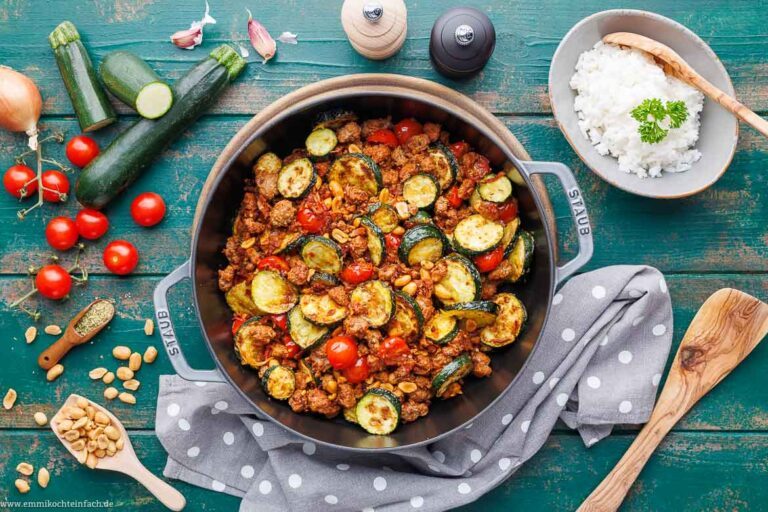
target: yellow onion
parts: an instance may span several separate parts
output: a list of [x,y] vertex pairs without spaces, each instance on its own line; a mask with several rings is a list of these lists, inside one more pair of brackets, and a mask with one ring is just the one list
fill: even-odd
[[26,76],[6,66],[0,66],[0,127],[13,132],[25,132],[29,137],[29,147],[37,150],[37,140],[38,132],[37,125],[42,111],[42,99],[39,90],[34,82]]

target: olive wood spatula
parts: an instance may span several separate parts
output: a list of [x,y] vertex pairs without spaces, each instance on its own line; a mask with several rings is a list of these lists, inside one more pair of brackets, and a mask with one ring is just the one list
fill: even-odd
[[747,357],[768,332],[768,305],[753,297],[737,290],[725,288],[716,292],[707,299],[697,313],[684,336],[673,362],[666,382],[650,418],[633,443],[611,472],[580,506],[577,512],[602,512],[615,511],[619,508],[631,486],[658,445],[679,419],[685,415],[697,401],[713,388]]

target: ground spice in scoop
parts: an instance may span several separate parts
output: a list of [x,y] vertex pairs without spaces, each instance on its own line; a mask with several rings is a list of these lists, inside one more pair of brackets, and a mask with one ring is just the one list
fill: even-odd
[[77,335],[81,336],[85,336],[93,330],[101,326],[110,320],[114,314],[114,305],[110,302],[106,300],[94,302],[78,321],[73,328]]

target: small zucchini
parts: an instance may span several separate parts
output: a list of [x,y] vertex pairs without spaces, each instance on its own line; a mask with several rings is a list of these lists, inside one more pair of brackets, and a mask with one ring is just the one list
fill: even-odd
[[443,304],[448,305],[479,300],[481,292],[481,277],[480,273],[474,264],[467,258],[457,253],[453,253],[443,259],[447,267],[446,275],[437,283],[435,283],[434,294]]
[[282,167],[278,175],[277,188],[279,193],[284,197],[290,199],[296,199],[303,198],[315,185],[317,178],[313,163],[307,158],[299,158]]
[[266,314],[280,314],[288,312],[296,303],[298,299],[298,293],[294,285],[288,281],[280,273],[270,270],[261,270],[255,274],[251,283],[251,297],[254,303],[260,312]]
[[472,320],[476,323],[478,327],[483,327],[492,324],[495,320],[499,309],[497,304],[491,301],[477,301],[454,304],[445,308],[445,314],[466,320]]
[[232,311],[236,314],[243,314],[249,316],[257,315],[259,311],[252,299],[249,284],[247,281],[242,281],[231,288],[225,295],[225,300]]
[[527,321],[527,312],[522,302],[513,293],[500,293],[494,298],[494,302],[499,306],[499,311],[493,324],[483,328],[480,333],[480,339],[482,343],[488,346],[496,348],[505,346],[514,342],[518,337],[522,331]]
[[306,147],[309,154],[314,157],[322,157],[331,153],[338,143],[337,137],[334,131],[328,128],[318,128],[310,133],[305,142]]
[[318,271],[330,274],[338,274],[342,267],[342,253],[341,249],[337,243],[330,239],[319,235],[305,235],[303,239],[300,253],[303,260],[307,266]]
[[532,235],[526,231],[520,231],[515,241],[510,245],[511,249],[507,257],[507,261],[511,264],[513,270],[507,279],[511,282],[517,282],[529,272],[531,267],[534,250],[534,240]]
[[259,360],[260,350],[262,346],[255,343],[253,337],[253,329],[257,326],[261,324],[261,316],[256,316],[248,319],[242,324],[235,334],[234,345],[234,349],[235,353],[242,365],[249,366],[253,368],[258,368],[263,362]]
[[377,195],[382,184],[382,177],[381,172],[378,166],[371,158],[366,155],[358,153],[348,153],[337,158],[333,163],[328,175],[328,181],[335,181],[343,186],[347,185],[356,187],[366,192],[371,196]]
[[385,203],[375,203],[368,208],[368,216],[379,228],[383,233],[387,234],[393,231],[399,224],[399,217],[394,207]]
[[262,385],[266,393],[271,397],[278,400],[286,400],[292,396],[296,388],[295,374],[291,368],[279,365],[274,365],[267,369],[262,378]]
[[456,249],[468,256],[475,256],[483,254],[497,247],[501,242],[504,235],[504,228],[502,224],[488,219],[478,214],[473,214],[461,220],[456,226],[453,235]]
[[384,235],[377,225],[368,217],[361,217],[361,225],[366,229],[368,242],[367,243],[371,262],[378,267],[382,262],[386,253],[386,248]]
[[302,350],[310,350],[324,342],[330,336],[330,330],[326,327],[317,325],[309,321],[303,314],[300,306],[294,306],[287,315],[288,330],[291,338]]
[[342,127],[346,124],[357,120],[357,116],[354,112],[341,108],[336,108],[320,113],[315,120],[315,129],[328,128],[335,130]]
[[387,331],[389,336],[400,336],[408,341],[412,341],[419,338],[424,324],[424,318],[420,307],[416,301],[410,296],[398,290],[395,290],[395,312],[393,317],[389,322]]
[[355,417],[357,422],[363,429],[372,434],[379,435],[385,435],[389,434],[395,430],[399,422],[401,413],[401,401],[397,396],[385,389],[381,388],[373,388],[368,390],[365,394],[358,402],[355,408]]
[[433,145],[428,151],[429,155],[435,163],[435,174],[442,190],[447,190],[457,178],[459,166],[453,153],[448,147],[443,144],[438,142]]
[[477,191],[481,199],[498,204],[508,201],[512,196],[513,189],[512,182],[503,173],[483,179],[477,186]]
[[419,225],[405,232],[398,250],[399,259],[404,263],[411,266],[424,261],[428,261],[435,262],[447,253],[450,245],[446,237],[438,228],[432,225]]
[[107,89],[120,100],[135,110],[143,117],[147,119],[156,119],[164,115],[171,107],[173,103],[173,92],[169,85],[161,79],[149,66],[146,62],[133,53],[125,51],[115,51],[107,54],[103,59],[99,68],[101,78]]
[[372,327],[380,327],[386,324],[391,319],[394,314],[396,309],[395,298],[393,291],[389,286],[381,281],[374,280],[372,281],[367,281],[357,286],[352,292],[350,296],[350,302],[356,306],[353,310],[363,310],[366,312],[361,315]]
[[405,200],[411,205],[421,209],[427,209],[432,208],[440,194],[440,186],[437,179],[430,174],[420,173],[407,178],[403,184],[403,188],[402,193]]
[[442,368],[433,379],[432,384],[432,388],[437,397],[441,397],[452,383],[460,381],[472,371],[473,365],[470,356],[464,352]]
[[309,294],[303,294],[300,298],[299,302],[302,314],[310,321],[316,324],[325,325],[331,325],[337,323],[342,320],[347,316],[347,308],[338,304],[327,294],[321,294],[317,295]]
[[445,345],[454,339],[457,335],[459,331],[458,319],[441,311],[435,314],[428,322],[425,329],[425,337],[434,343],[440,345]]

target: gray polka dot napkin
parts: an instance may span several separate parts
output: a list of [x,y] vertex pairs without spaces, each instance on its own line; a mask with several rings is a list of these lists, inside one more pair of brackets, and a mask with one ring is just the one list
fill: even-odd
[[241,511],[370,511],[445,510],[474,501],[506,479],[542,446],[558,418],[579,431],[587,447],[609,434],[614,424],[638,424],[648,420],[670,347],[673,327],[671,303],[664,278],[657,270],[644,266],[611,266],[572,278],[555,296],[551,315],[539,342],[508,393],[470,426],[435,444],[391,454],[353,454],[304,441],[257,414],[228,384],[186,382],[176,376],[161,376],[156,422],[157,434],[169,455],[164,474],[206,488],[242,497]]

